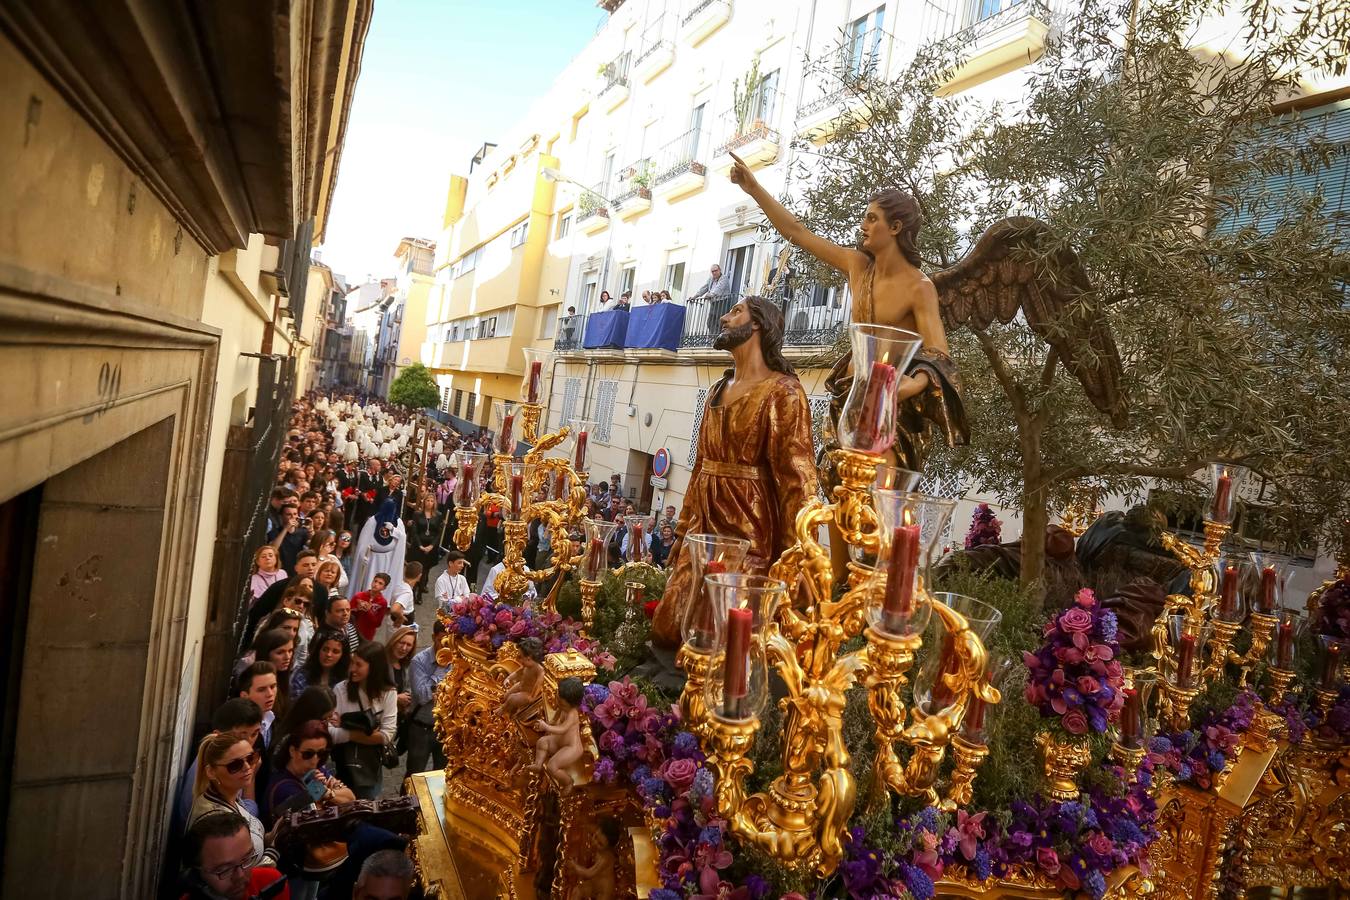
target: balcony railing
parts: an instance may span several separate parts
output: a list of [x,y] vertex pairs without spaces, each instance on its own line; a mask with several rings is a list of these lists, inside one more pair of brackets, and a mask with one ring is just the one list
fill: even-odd
[[841,100],[851,84],[884,72],[884,60],[892,42],[892,36],[881,28],[873,28],[859,34],[846,37],[841,45],[822,55],[807,61],[807,82],[797,113],[799,118],[811,116]]
[[926,3],[920,18],[918,33],[920,46],[949,42],[953,45],[963,45],[978,41],[981,37],[1028,16],[1035,16],[1049,22],[1049,7],[1045,0],[972,0],[967,4],[951,7]]
[[600,73],[604,83],[602,91],[607,90],[617,85],[627,87],[629,83],[629,74],[631,62],[631,51],[627,51],[603,66]]
[[596,216],[608,217],[608,202],[605,195],[606,186],[602,184],[592,188],[583,190],[578,197],[577,206],[578,212],[576,222],[580,223]]
[[652,161],[648,158],[643,158],[621,168],[617,177],[617,186],[623,188],[622,192],[613,198],[613,206],[621,206],[627,201],[645,194],[649,197],[652,180]]
[[739,147],[761,138],[778,141],[779,135],[774,126],[777,122],[782,92],[762,84],[749,99],[739,108],[734,107],[720,116],[718,122],[719,128],[715,155],[720,156],[728,152],[735,152]]
[[579,314],[560,317],[558,321],[558,328],[554,343],[554,349],[558,351],[572,351],[580,349],[584,327],[585,316]]
[[711,347],[715,338],[721,332],[720,319],[734,306],[738,299],[734,294],[725,296],[705,297],[687,300],[683,332],[680,344],[681,348],[700,348]]
[[[851,304],[846,290],[806,285],[791,290],[792,297],[778,296],[773,298],[784,314],[784,345],[790,347],[822,347],[831,345],[849,322]],[[719,297],[706,297],[687,301],[684,326],[680,347],[684,349],[710,348],[721,329],[720,320],[741,298],[731,295]]]
[[662,14],[649,24],[642,32],[640,48],[633,62],[633,69],[641,69],[644,63],[654,54],[667,51],[674,46],[670,38],[670,34],[675,24],[675,17]]
[[688,172],[700,175],[706,174],[705,160],[709,142],[706,134],[700,129],[690,129],[667,144],[653,155],[651,173],[652,185],[658,185]]

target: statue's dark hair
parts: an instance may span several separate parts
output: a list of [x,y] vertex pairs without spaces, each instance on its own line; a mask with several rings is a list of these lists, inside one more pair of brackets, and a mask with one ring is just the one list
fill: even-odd
[[575,707],[580,704],[584,696],[584,684],[579,678],[569,677],[561,680],[558,684],[557,692],[560,699],[565,702],[571,707]]
[[888,224],[899,224],[900,228],[895,237],[898,248],[907,261],[916,267],[920,267],[921,259],[917,247],[917,240],[923,221],[921,210],[913,196],[896,188],[886,188],[871,196],[870,201],[878,204]]
[[784,315],[778,305],[772,301],[756,295],[744,297],[744,302],[754,324],[759,327],[761,348],[767,367],[775,371],[796,377],[795,369],[785,358],[782,351],[784,336]]

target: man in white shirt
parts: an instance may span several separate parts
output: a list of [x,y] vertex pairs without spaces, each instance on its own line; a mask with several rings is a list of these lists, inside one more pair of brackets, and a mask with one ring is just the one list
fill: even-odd
[[[506,564],[502,560],[492,567],[485,577],[482,592],[482,596],[495,600],[499,598],[499,593],[496,588],[496,581],[500,573],[504,572]],[[527,587],[521,600],[528,601],[536,599],[537,592],[533,581],[527,581]]]
[[710,276],[707,282],[689,298],[689,303],[701,300],[706,304],[706,333],[715,337],[720,330],[716,321],[727,311],[720,302],[731,295],[731,281],[718,264],[713,264],[710,268]]
[[414,587],[421,578],[423,567],[420,562],[414,561],[404,564],[403,581],[397,583],[391,588],[390,595],[389,619],[394,629],[409,624],[413,621],[415,602],[415,591]]
[[465,564],[465,557],[459,550],[451,550],[447,555],[446,569],[438,578],[434,588],[436,602],[441,609],[448,609],[450,602],[469,595],[470,591],[466,577],[462,574]]

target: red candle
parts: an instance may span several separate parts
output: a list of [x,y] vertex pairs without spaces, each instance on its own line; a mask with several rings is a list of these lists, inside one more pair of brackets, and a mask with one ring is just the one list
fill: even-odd
[[723,681],[723,712],[727,718],[740,718],[742,701],[748,693],[748,677],[749,655],[753,617],[749,609],[729,609],[727,623],[727,643]]
[[1121,714],[1121,728],[1122,740],[1126,747],[1133,747],[1137,742],[1141,733],[1141,720],[1140,697],[1139,692],[1135,689],[1131,688],[1126,690],[1124,703]]
[[1277,631],[1276,660],[1274,667],[1285,670],[1290,670],[1293,652],[1294,626],[1292,621],[1284,620],[1279,623]]
[[955,672],[959,670],[959,663],[956,656],[953,640],[951,634],[945,634],[939,660],[938,672],[933,686],[930,707],[930,712],[935,713],[947,707],[955,695],[945,681],[944,675],[949,672]]
[[586,431],[582,431],[577,434],[576,449],[574,468],[579,472],[586,471],[586,455],[588,435]]
[[538,401],[541,383],[542,373],[542,361],[536,360],[531,362],[527,390],[527,402],[534,403]]
[[512,512],[515,519],[520,519],[523,513],[523,476],[519,474],[513,474],[511,477],[511,498]]
[[1237,610],[1238,568],[1234,565],[1227,565],[1223,570],[1220,589],[1220,615],[1227,620],[1231,620],[1236,616]]
[[1321,678],[1321,689],[1330,691],[1335,689],[1338,680],[1341,655],[1341,647],[1339,643],[1329,643],[1326,648]]
[[[715,635],[715,621],[712,601],[706,583],[700,582],[697,596],[699,605],[691,642],[700,649],[708,649],[713,646]],[[728,572],[726,564],[719,558],[710,561],[705,565],[704,575],[721,574]]]
[[499,452],[509,454],[513,452],[512,439],[514,413],[506,415],[503,420],[499,443]]
[[643,527],[640,522],[631,526],[629,530],[629,552],[630,560],[637,561],[641,561],[643,554]]
[[915,577],[919,557],[920,529],[918,524],[898,526],[894,529],[890,549],[888,577],[883,598],[883,626],[889,633],[901,634],[914,612],[914,597]]
[[588,557],[587,567],[588,573],[594,579],[598,579],[600,572],[604,569],[605,555],[605,549],[603,541],[599,538],[593,538],[590,543]]
[[474,478],[474,473],[472,465],[467,463],[462,466],[460,481],[459,485],[460,497],[459,505],[468,507],[472,504],[472,489]]
[[855,439],[859,449],[868,452],[881,452],[890,444],[882,442],[886,436],[881,433],[881,425],[885,410],[886,395],[890,386],[895,381],[895,368],[882,361],[874,361],[872,366],[855,431]]
[[556,474],[554,485],[555,499],[560,500],[564,500],[567,495],[567,474],[561,471]]
[[1225,471],[1218,477],[1210,515],[1211,520],[1221,523],[1229,522],[1232,485],[1232,477]]
[[1183,634],[1178,638],[1177,655],[1177,686],[1183,689],[1190,689],[1193,677],[1192,672],[1195,650],[1195,636],[1188,634]]
[[1262,569],[1261,578],[1262,593],[1261,602],[1261,611],[1268,614],[1274,610],[1276,605],[1276,593],[1278,581],[1278,574],[1274,566],[1267,566]]

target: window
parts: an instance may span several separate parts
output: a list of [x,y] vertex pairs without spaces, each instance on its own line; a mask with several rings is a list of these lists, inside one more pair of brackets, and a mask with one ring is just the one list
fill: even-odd
[[456,389],[454,392],[454,397],[453,401],[452,414],[458,417],[461,412],[463,403],[464,393],[462,389]]
[[613,175],[615,156],[613,150],[605,155],[603,162],[602,175],[599,186],[599,193],[608,196],[611,179]]
[[619,295],[621,296],[624,292],[633,290],[635,283],[635,266],[627,266],[621,270],[620,280]]
[[609,380],[603,380],[598,383],[596,409],[596,435],[598,440],[608,445],[611,441],[611,428],[614,416],[615,402],[619,385],[617,381]]
[[572,220],[572,213],[568,212],[561,215],[558,220],[555,238],[560,240],[569,234]]
[[539,320],[539,327],[536,336],[537,339],[548,339],[554,337],[557,330],[559,315],[559,308],[555,306],[543,309],[543,314]]
[[672,299],[677,302],[683,302],[685,287],[685,276],[686,262],[679,262],[666,265],[663,289],[670,292]]
[[706,100],[698,103],[692,108],[689,121],[688,159],[697,161],[700,147],[699,148],[707,104]]
[[520,246],[525,243],[528,230],[528,218],[510,230],[510,247],[515,248]]
[[596,305],[598,293],[598,283],[595,281],[589,281],[585,283],[583,290],[583,301],[580,308],[583,314],[592,310]]
[[466,254],[455,264],[454,271],[455,277],[471,272],[476,268],[483,248],[480,246]]
[[750,243],[743,246],[733,248],[728,251],[725,272],[730,278],[732,296],[739,297],[744,291],[748,290],[751,282],[751,267],[753,256],[754,244]]
[[755,96],[752,101],[754,112],[753,118],[766,122],[770,121],[775,107],[779,75],[779,71],[775,70],[762,77]]
[[577,406],[580,395],[582,379],[578,377],[566,377],[564,384],[564,391],[561,412],[561,425],[571,425],[575,419]]
[[870,73],[878,62],[884,17],[884,6],[851,22],[847,29],[846,48],[846,72],[854,76]]
[[442,389],[442,397],[440,407],[441,411],[448,412],[449,410],[451,390],[448,386]]
[[476,394],[472,393],[468,393],[468,398],[467,406],[464,418],[472,422],[474,418],[476,399]]

